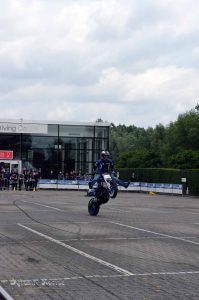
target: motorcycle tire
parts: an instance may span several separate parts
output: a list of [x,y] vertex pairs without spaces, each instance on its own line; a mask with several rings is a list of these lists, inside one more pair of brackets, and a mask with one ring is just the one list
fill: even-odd
[[99,212],[100,206],[95,200],[95,198],[91,198],[88,204],[88,209],[89,215],[94,216],[96,216]]
[[115,182],[111,182],[110,191],[109,192],[110,198],[113,198],[111,199],[116,198],[118,192],[118,188],[116,183]]

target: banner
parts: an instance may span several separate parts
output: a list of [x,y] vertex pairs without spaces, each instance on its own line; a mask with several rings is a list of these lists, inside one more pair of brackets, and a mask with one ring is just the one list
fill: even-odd
[[24,122],[18,123],[12,123],[0,122],[0,133],[32,133],[47,134],[48,132],[48,125],[46,124],[27,123],[22,123]]

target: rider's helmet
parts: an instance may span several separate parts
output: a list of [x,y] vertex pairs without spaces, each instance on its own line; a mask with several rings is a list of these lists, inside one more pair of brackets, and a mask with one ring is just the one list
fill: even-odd
[[101,157],[105,159],[107,156],[107,154],[105,150],[104,149],[101,153]]
[[109,151],[105,151],[107,156],[111,156],[110,155]]

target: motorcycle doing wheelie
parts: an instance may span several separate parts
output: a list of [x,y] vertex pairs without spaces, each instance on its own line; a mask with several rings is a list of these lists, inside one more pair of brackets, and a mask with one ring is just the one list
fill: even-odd
[[88,211],[91,216],[95,216],[99,213],[100,207],[103,203],[104,204],[108,202],[110,198],[114,198],[117,196],[118,188],[116,182],[111,178],[110,174],[106,173],[102,173],[97,183],[97,187],[95,189],[94,193],[94,197],[89,200],[88,207]]

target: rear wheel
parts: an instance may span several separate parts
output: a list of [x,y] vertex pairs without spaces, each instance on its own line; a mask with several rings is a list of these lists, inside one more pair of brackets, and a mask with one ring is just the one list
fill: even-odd
[[90,199],[90,200],[88,204],[88,211],[91,216],[96,216],[99,212],[100,207],[99,205],[95,200],[95,198],[94,198]]

